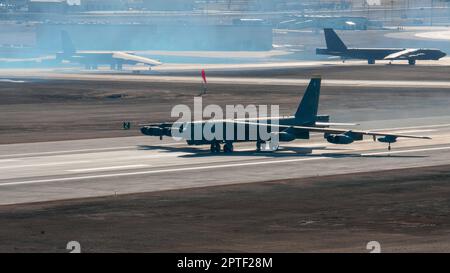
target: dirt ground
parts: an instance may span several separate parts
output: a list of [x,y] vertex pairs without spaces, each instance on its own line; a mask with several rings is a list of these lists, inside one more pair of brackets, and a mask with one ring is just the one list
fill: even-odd
[[[299,68],[281,69],[247,71],[227,71],[223,72],[217,71],[208,71],[208,76],[226,76],[280,78],[290,78],[305,79],[320,75],[324,79],[333,79],[344,80],[348,79],[363,80],[403,81],[449,81],[450,66],[441,65],[437,66],[410,66],[401,61],[390,65],[385,62],[382,64],[374,66],[368,65],[350,65],[338,66],[334,65],[324,66],[316,66]],[[185,74],[197,76],[198,72],[186,73]]]
[[[201,84],[165,83],[73,81],[40,81],[32,80],[24,83],[16,83],[0,82],[0,144],[110,137],[129,136],[140,135],[136,125],[140,123],[171,121],[170,113],[173,106],[180,104],[192,105],[194,96],[199,95],[201,88]],[[334,121],[349,122],[358,122],[375,119],[380,120],[385,119],[448,115],[449,89],[405,88],[332,87],[323,87],[320,106],[320,113],[332,115]],[[278,104],[282,115],[292,115],[306,87],[297,86],[219,85],[209,84],[209,93],[204,98],[203,104],[218,104],[222,106],[226,104],[265,104]],[[331,78],[340,78],[344,72],[352,78],[377,78],[371,74],[377,72],[378,78],[393,71],[376,72],[373,68],[364,68],[358,73],[351,68],[322,70]],[[434,77],[427,71],[432,68],[422,67],[419,71],[413,74],[397,72],[405,76],[401,79],[424,75],[430,80],[439,80],[444,78],[440,71],[445,74],[447,70],[433,68]],[[317,71],[311,70],[292,71],[280,74],[274,73],[276,77],[309,78],[309,74],[314,75]],[[123,121],[131,121],[135,127],[129,131],[121,130]],[[251,76],[264,76],[263,72]],[[400,70],[411,69],[403,66]]]
[[78,200],[0,207],[0,252],[64,252],[68,241],[76,240],[81,243],[83,252],[117,252],[121,251],[142,252],[366,252],[366,244],[370,241],[379,241],[383,252],[450,252],[450,220],[448,213],[450,206],[450,166],[442,166],[390,171],[381,173],[365,173],[225,186]]

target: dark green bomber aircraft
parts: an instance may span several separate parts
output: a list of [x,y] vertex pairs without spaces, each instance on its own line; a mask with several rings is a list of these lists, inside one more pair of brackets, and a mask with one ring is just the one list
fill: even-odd
[[[223,128],[234,128],[233,135],[227,137],[226,129],[223,130],[223,135],[218,139],[207,140],[205,137],[195,141],[193,132],[195,126],[201,126],[201,130],[209,121],[196,121],[182,124],[168,123],[143,124],[140,131],[145,135],[154,136],[162,138],[165,136],[173,137],[173,132],[191,130],[185,135],[190,136],[186,140],[189,145],[210,145],[211,152],[216,153],[221,152],[221,144],[224,144],[223,151],[227,153],[233,152],[233,142],[256,142],[257,151],[261,151],[261,144],[266,143],[270,145],[273,151],[278,150],[278,142],[289,142],[298,139],[310,139],[310,132],[324,133],[324,137],[329,143],[338,144],[350,144],[354,142],[363,140],[364,135],[372,136],[374,140],[389,144],[389,151],[391,148],[391,143],[395,143],[398,138],[432,139],[430,137],[406,135],[378,132],[354,130],[348,129],[328,128],[333,125],[337,126],[350,125],[342,123],[329,123],[329,116],[318,116],[319,99],[321,84],[321,78],[312,78],[294,116],[288,117],[270,117],[254,119],[239,119],[217,120],[211,122],[217,124],[223,123]],[[277,143],[270,143],[272,139],[263,139],[259,133],[257,133],[256,139],[248,138],[250,129],[262,127],[269,132],[271,137],[277,136]],[[245,138],[241,139],[237,137],[237,126],[242,124],[245,128]]]
[[348,59],[363,59],[368,61],[368,64],[375,64],[376,60],[387,60],[391,61],[396,60],[407,60],[410,65],[415,65],[417,60],[438,60],[446,56],[446,54],[440,50],[436,49],[399,48],[348,48],[333,29],[327,28],[324,31],[327,48],[316,48],[316,54],[321,55],[329,55],[341,57],[343,60]]

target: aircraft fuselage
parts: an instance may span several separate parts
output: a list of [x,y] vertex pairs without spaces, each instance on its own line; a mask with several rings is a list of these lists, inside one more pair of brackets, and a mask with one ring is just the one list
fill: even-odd
[[[338,56],[347,59],[353,59],[376,60],[384,60],[388,56],[395,53],[407,50],[408,49],[403,48],[349,48],[344,51],[338,51],[332,50],[325,48],[318,48],[316,51],[317,54],[323,55],[327,55]],[[419,49],[415,54],[414,58],[409,58],[416,60],[438,60],[446,55],[446,54],[441,51],[437,49]],[[408,58],[401,58],[401,57],[397,60],[408,60]]]

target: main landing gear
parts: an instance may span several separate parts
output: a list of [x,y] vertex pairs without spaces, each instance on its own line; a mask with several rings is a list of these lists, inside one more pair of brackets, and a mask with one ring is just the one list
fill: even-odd
[[221,146],[219,142],[215,142],[211,143],[210,149],[211,153],[220,153],[221,149]]
[[275,152],[276,151],[279,149],[279,144],[277,143],[269,142],[257,141],[256,144],[256,150],[257,152],[261,152],[261,150],[262,144],[266,145],[266,146],[265,150],[266,152],[268,147],[269,151],[271,151]]
[[[256,144],[256,149],[257,153],[262,151],[262,146],[263,144],[267,146],[265,149],[266,152],[268,150],[273,151],[277,151],[279,147],[278,143],[265,142],[261,141],[257,141]],[[210,149],[211,153],[216,154],[221,152],[222,150],[221,143],[217,141],[218,142],[212,142],[210,145]],[[223,152],[226,153],[233,153],[234,151],[233,143],[231,142],[226,142],[223,146]]]
[[261,151],[261,147],[262,143],[261,141],[257,141],[256,144],[256,151],[259,152]]
[[[221,150],[221,146],[220,142],[212,142],[210,148],[211,153],[220,153],[222,149]],[[231,153],[234,151],[234,147],[232,142],[226,142],[223,147],[223,152],[226,153]]]
[[223,149],[225,153],[232,153],[234,150],[233,144],[232,142],[228,142],[224,145]]

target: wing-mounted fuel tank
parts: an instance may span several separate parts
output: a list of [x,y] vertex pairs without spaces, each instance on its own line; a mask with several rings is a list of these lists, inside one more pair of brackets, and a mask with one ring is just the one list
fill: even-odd
[[379,142],[386,143],[393,143],[397,142],[397,138],[396,136],[392,136],[386,135],[388,136],[381,137],[377,139]]
[[326,133],[325,132],[324,137],[329,143],[336,144],[350,144],[354,142],[355,141],[359,141],[363,140],[363,135],[358,133],[355,133],[351,131],[341,134],[334,134]]

